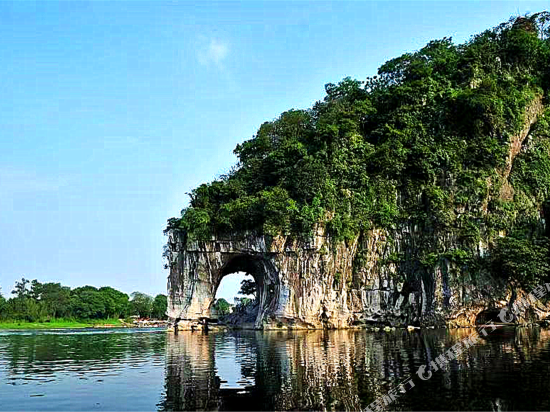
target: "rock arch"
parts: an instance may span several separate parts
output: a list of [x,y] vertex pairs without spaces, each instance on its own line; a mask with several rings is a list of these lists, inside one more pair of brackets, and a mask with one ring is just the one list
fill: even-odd
[[[207,241],[187,241],[178,230],[169,231],[166,253],[167,265],[170,271],[168,281],[168,316],[172,321],[179,320],[180,330],[200,327],[202,318],[210,318],[210,309],[221,279],[228,274],[242,271],[253,275],[258,286],[259,309],[254,324],[255,329],[307,329],[360,327],[373,324],[395,326],[416,325],[421,326],[449,324],[456,326],[474,326],[477,314],[487,306],[482,298],[470,299],[471,303],[465,304],[464,299],[480,296],[474,285],[468,285],[458,282],[450,283],[448,272],[458,270],[443,259],[433,270],[421,269],[416,252],[426,237],[418,230],[400,228],[391,233],[377,229],[370,230],[350,241],[336,242],[328,237],[322,227],[318,227],[309,240],[281,236],[271,237],[247,232],[225,237],[215,236]],[[393,263],[391,257],[397,254],[404,255],[400,263]]]
[[277,269],[271,259],[259,253],[249,253],[231,253],[226,256],[228,262],[219,270],[219,279],[216,284],[214,291],[214,297],[222,279],[227,275],[238,272],[244,272],[252,276],[257,286],[258,313],[255,323],[255,327],[261,327],[263,318],[271,313],[274,313],[277,309],[281,288],[280,278]]
[[329,243],[325,237],[317,236],[311,243],[282,237],[271,238],[247,233],[229,238],[216,237],[209,241],[195,242],[185,242],[182,235],[173,230],[169,235],[166,255],[170,272],[168,282],[168,315],[171,320],[179,319],[180,329],[199,327],[201,319],[210,317],[210,309],[221,279],[228,274],[242,271],[253,275],[258,286],[259,309],[254,325],[256,329],[347,327],[359,316],[364,315],[364,302],[381,301],[362,296],[358,290],[352,297],[347,289],[351,275],[354,249],[339,249],[327,254],[322,251]]
[[180,319],[179,324],[181,329],[187,329],[193,327],[200,327],[200,319],[210,318],[210,310],[218,288],[222,279],[227,275],[238,272],[245,272],[252,275],[257,285],[258,291],[257,297],[259,304],[258,314],[255,323],[255,328],[262,328],[267,319],[276,317],[280,310],[281,299],[284,295],[281,284],[281,276],[272,256],[268,252],[263,239],[258,245],[258,239],[251,241],[250,239],[232,240],[217,239],[207,242],[197,242],[184,246],[176,234],[171,233],[169,239],[169,256],[170,274],[168,283],[169,295],[168,316],[172,319]]

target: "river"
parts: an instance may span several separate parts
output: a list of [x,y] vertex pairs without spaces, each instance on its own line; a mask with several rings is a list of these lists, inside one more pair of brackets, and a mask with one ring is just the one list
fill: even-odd
[[507,328],[495,331],[424,380],[416,374],[419,366],[427,364],[473,331],[472,329],[380,332],[353,331],[349,330],[300,332],[272,331],[211,332],[207,334],[186,332],[176,335],[157,330],[140,329],[41,331],[0,331],[0,410],[193,410],[197,409],[242,410],[361,410],[409,376],[414,376],[415,385],[386,408],[396,410],[550,410],[550,331],[538,328]]

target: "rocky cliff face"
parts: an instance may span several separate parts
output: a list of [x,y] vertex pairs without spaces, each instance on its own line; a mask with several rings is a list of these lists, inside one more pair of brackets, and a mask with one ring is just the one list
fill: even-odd
[[[426,242],[426,234],[418,227],[403,227],[392,235],[380,230],[372,230],[350,244],[333,244],[320,228],[310,243],[292,240],[283,236],[273,239],[249,234],[237,239],[215,239],[195,244],[185,250],[175,234],[170,235],[169,317],[173,320],[180,319],[182,329],[197,325],[202,318],[208,318],[218,285],[225,274],[241,271],[249,273],[254,277],[258,286],[259,308],[254,327],[260,329],[346,328],[372,324],[426,326],[430,325],[473,326],[479,313],[506,305],[506,285],[490,280],[472,283],[462,269],[448,259],[442,259],[429,269],[418,260],[414,252]],[[446,239],[434,237],[433,242],[442,248],[456,246],[452,237]],[[397,254],[406,256],[400,263],[391,263],[391,257]],[[547,317],[546,308],[542,308],[538,317]]]

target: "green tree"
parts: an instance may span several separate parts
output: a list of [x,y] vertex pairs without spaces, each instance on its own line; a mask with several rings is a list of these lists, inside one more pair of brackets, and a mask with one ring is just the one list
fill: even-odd
[[6,311],[6,304],[7,304],[6,300],[2,294],[1,291],[1,287],[0,290],[0,319],[5,319],[7,314]]
[[167,296],[162,294],[158,294],[154,299],[152,306],[152,316],[157,319],[166,319],[167,317]]
[[106,318],[106,304],[104,297],[97,288],[90,286],[85,286],[74,289],[71,294],[71,301],[70,305],[72,314],[77,318],[86,319],[99,319]]
[[549,260],[550,246],[548,239],[519,239],[511,237],[507,237],[498,239],[489,256],[490,266],[493,275],[506,281],[509,285],[512,291],[510,305],[514,302],[517,295],[516,292],[518,288],[529,289],[540,283],[548,281],[550,273],[550,264]]
[[247,306],[251,305],[256,301],[253,299],[251,299],[247,297],[235,297],[234,299],[235,307],[234,305],[235,311],[240,311],[244,310]]
[[28,296],[29,292],[27,285],[31,282],[23,277],[20,282],[16,280],[14,288],[12,291],[12,294],[16,295],[17,298],[24,298]]
[[131,307],[131,313],[138,316],[143,317],[150,317],[153,307],[153,298],[147,294],[135,291],[131,295],[131,299],[130,303]]
[[31,290],[28,286],[31,282],[23,277],[20,281],[16,281],[12,294],[16,296],[9,299],[7,303],[8,305],[8,311],[11,317],[18,320],[37,321],[42,314],[39,306],[35,300],[31,298]]
[[125,316],[129,311],[129,296],[111,287],[103,287],[99,289],[92,286],[79,287],[72,290],[68,287],[55,282],[42,283],[35,279],[31,281],[23,278],[16,282],[12,293],[16,295],[7,300],[0,294],[0,319],[7,319],[37,321],[42,321],[58,318],[96,319]]
[[212,308],[216,310],[219,315],[226,315],[230,313],[231,311],[231,306],[224,298],[220,298],[218,299],[217,299],[212,307]]
[[69,287],[63,286],[59,283],[48,283],[42,284],[35,280],[32,281],[31,294],[35,300],[39,302],[43,307],[47,315],[54,318],[65,317],[69,317],[70,313],[71,291]]
[[129,309],[129,299],[128,295],[111,287],[100,287],[99,292],[103,297],[105,304],[106,316],[108,317],[117,318],[126,316]]
[[241,282],[241,287],[238,293],[244,295],[251,295],[256,296],[257,289],[256,282],[253,280],[247,279],[243,279]]
[[36,279],[35,279],[30,282],[30,288],[27,294],[29,298],[33,299],[38,300],[41,292],[42,284]]

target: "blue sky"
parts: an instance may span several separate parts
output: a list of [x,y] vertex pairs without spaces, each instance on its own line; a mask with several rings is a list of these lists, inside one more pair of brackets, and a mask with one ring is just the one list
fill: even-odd
[[548,2],[308,2],[218,2],[146,2],[21,2],[0,2],[0,226],[0,285],[5,296],[20,277],[59,282],[73,287],[86,284],[112,286],[129,293],[137,290],[152,294],[165,292],[167,272],[163,269],[162,248],[166,240],[162,233],[167,218],[178,215],[188,201],[186,191],[227,171],[236,162],[232,151],[236,144],[253,136],[260,124],[291,108],[305,108],[324,96],[324,84],[341,80],[345,75],[364,80],[388,59],[421,47],[430,40],[450,36],[458,43],[515,15],[548,9]]

